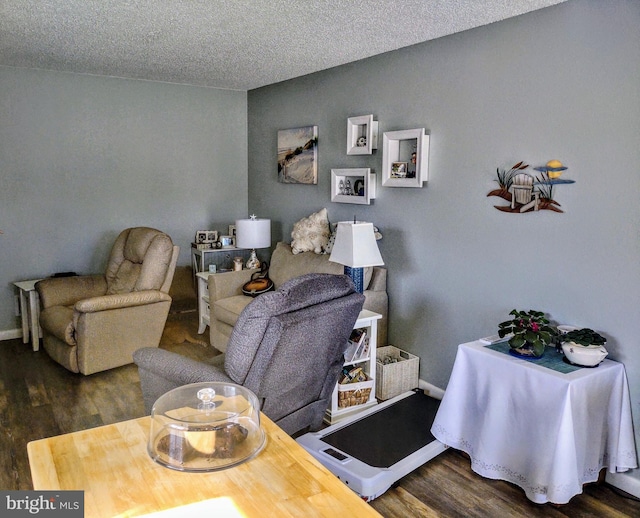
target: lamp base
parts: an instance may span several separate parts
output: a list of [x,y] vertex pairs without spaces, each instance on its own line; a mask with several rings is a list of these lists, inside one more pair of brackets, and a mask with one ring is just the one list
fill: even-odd
[[257,257],[256,250],[252,249],[250,256],[246,263],[246,268],[249,269],[260,268],[261,264],[258,258]]
[[351,278],[355,286],[357,292],[363,293],[364,283],[364,269],[360,267],[361,268],[354,267],[344,266],[344,274]]

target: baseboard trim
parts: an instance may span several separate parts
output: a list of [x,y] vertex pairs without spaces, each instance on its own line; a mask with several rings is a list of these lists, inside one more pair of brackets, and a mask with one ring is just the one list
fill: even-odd
[[24,335],[22,335],[22,330],[20,329],[12,329],[8,330],[0,331],[0,341],[9,340],[13,339],[20,338]]
[[633,477],[628,473],[611,473],[607,472],[606,474],[605,481],[609,484],[625,492],[638,498],[640,498],[640,479]]
[[428,395],[436,399],[441,400],[445,392],[444,390],[436,386],[421,379],[419,379],[419,383],[418,388],[424,391]]

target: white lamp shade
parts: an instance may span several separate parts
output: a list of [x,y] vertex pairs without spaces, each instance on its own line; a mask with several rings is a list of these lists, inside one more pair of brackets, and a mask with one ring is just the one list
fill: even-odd
[[380,254],[376,241],[372,222],[352,222],[346,221],[338,223],[335,241],[329,260],[347,266],[354,268],[359,268],[383,265],[384,263]]
[[236,247],[250,249],[263,248],[267,248],[271,246],[270,219],[241,219],[236,221]]

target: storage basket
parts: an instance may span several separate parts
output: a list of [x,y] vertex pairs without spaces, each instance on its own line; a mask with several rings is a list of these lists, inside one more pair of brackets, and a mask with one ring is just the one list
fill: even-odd
[[345,408],[360,405],[366,403],[369,399],[371,393],[376,382],[367,375],[367,381],[358,382],[356,383],[338,384],[338,408]]
[[[377,348],[376,355],[377,359],[376,364],[376,397],[381,400],[386,400],[418,387],[419,381],[419,357],[413,355],[394,346],[393,345]],[[390,356],[398,361],[394,363],[383,364],[384,358]]]

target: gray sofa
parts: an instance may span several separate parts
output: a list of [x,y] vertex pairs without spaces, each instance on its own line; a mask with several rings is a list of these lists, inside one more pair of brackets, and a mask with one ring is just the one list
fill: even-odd
[[[243,270],[212,275],[208,276],[208,283],[210,314],[210,343],[218,350],[225,352],[229,338],[240,314],[253,298],[241,294],[243,284],[248,281],[255,270]],[[274,283],[276,289],[292,278],[309,273],[319,273],[342,274],[344,269],[342,265],[329,261],[329,255],[309,252],[293,254],[290,244],[279,242],[271,257],[269,272],[269,276]],[[382,317],[378,324],[377,346],[387,345],[388,298],[386,287],[386,269],[381,267],[365,268],[365,297],[364,308],[379,313]]]
[[134,352],[134,361],[138,365],[146,412],[150,412],[156,399],[168,391],[186,384],[201,382],[224,382],[242,385],[254,392],[260,401],[262,411],[290,435],[305,429],[319,429],[341,371],[348,339],[364,301],[363,295],[355,292],[352,281],[344,275],[309,274],[292,279],[277,290],[252,299],[240,316],[234,328],[226,354],[215,357],[213,365],[202,363],[168,351],[156,348],[145,348]]

